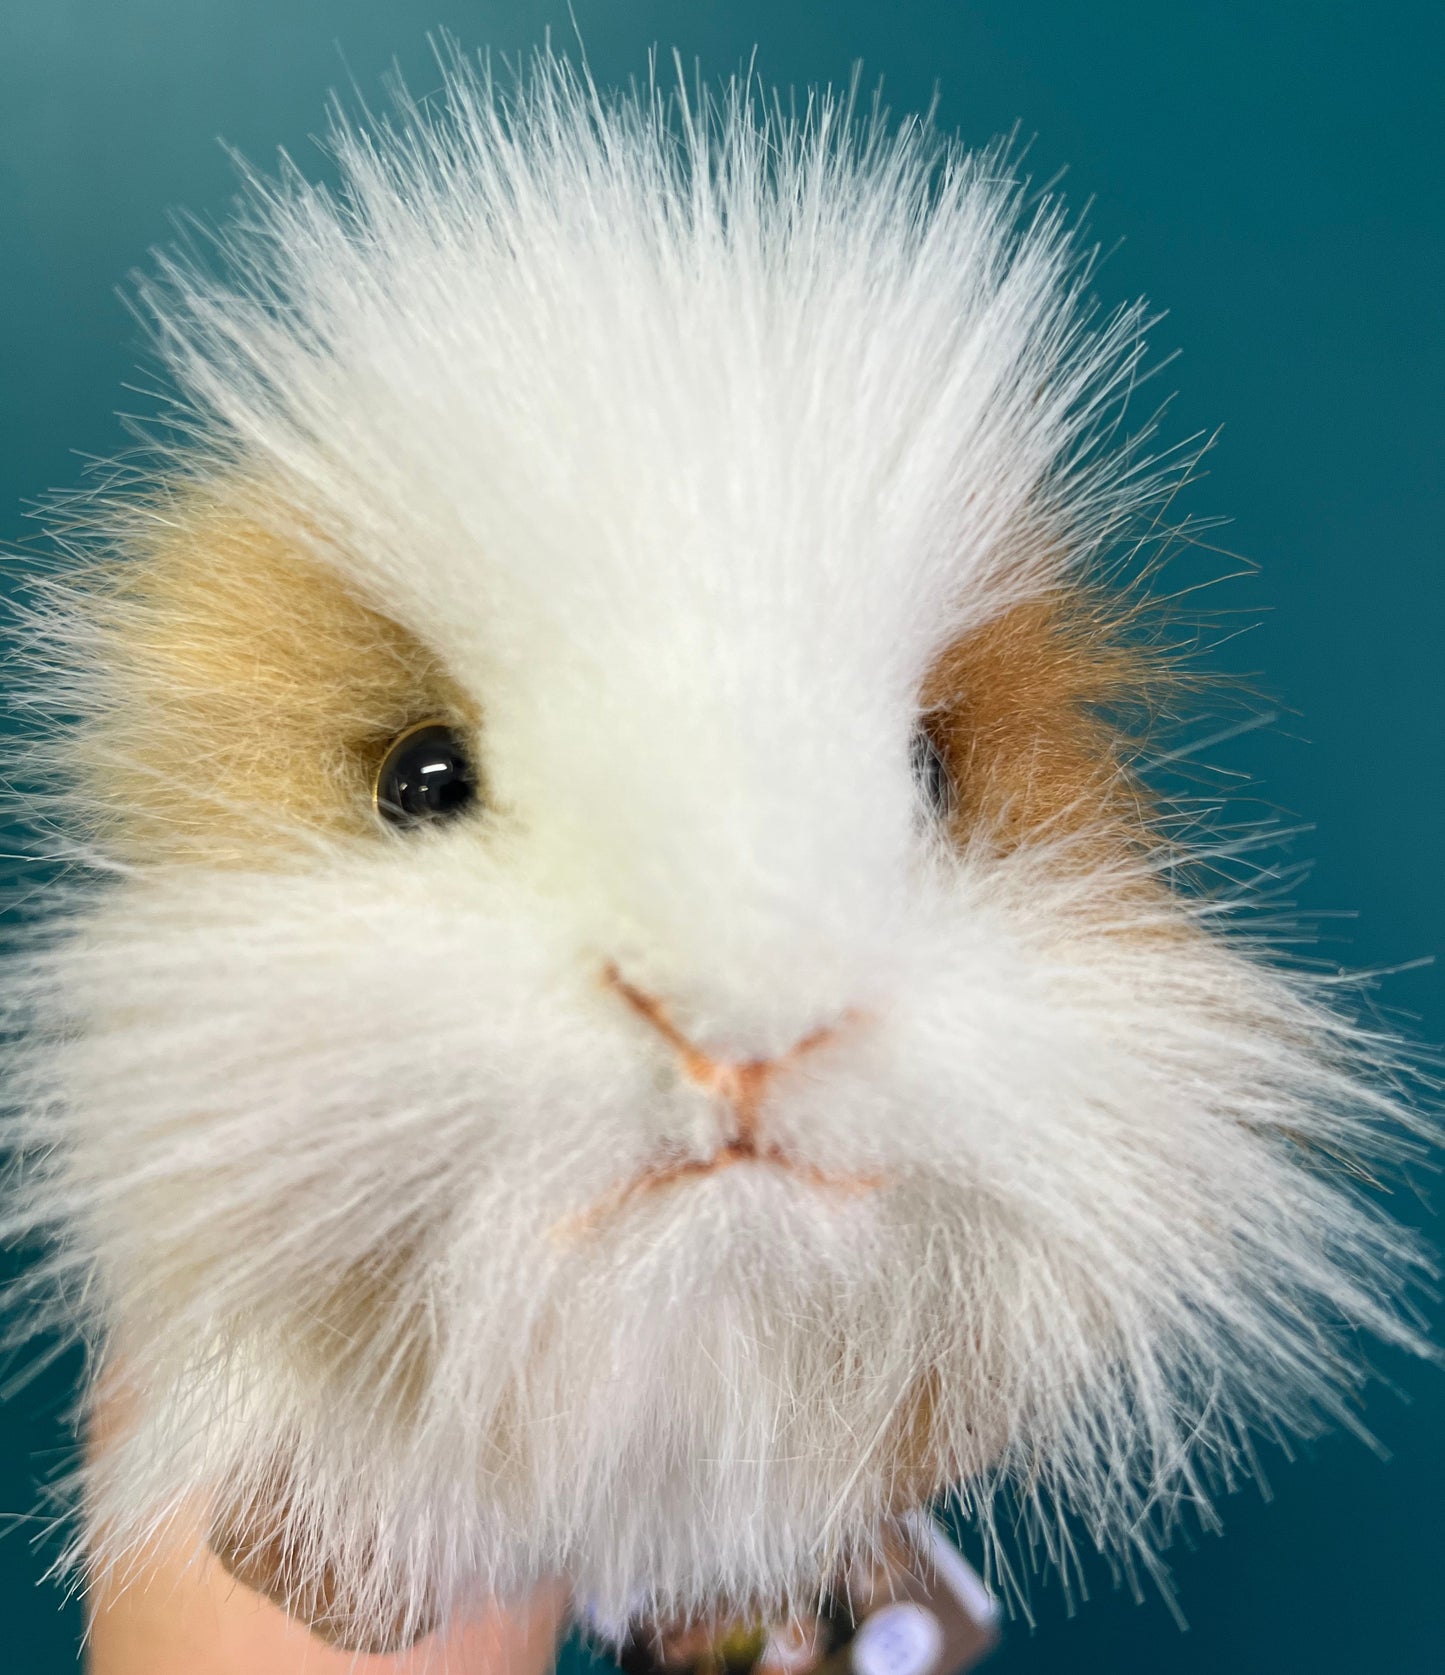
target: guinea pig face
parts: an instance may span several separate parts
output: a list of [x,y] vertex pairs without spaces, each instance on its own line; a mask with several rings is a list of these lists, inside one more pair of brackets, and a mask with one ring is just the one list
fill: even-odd
[[930,1494],[958,1485],[987,1526],[995,1493],[1080,1515],[1094,1539],[1147,1552],[1260,1424],[1302,1424],[1351,1377],[1331,1320],[1394,1334],[1387,1292],[1411,1257],[1328,1160],[1376,1151],[1392,1102],[1359,1074],[1364,1048],[1319,999],[1225,935],[1220,904],[1170,891],[1173,863],[1117,719],[1142,707],[1157,672],[1089,571],[1159,489],[1109,426],[1139,357],[1136,315],[1089,327],[1060,223],[1047,212],[1020,230],[998,157],[946,158],[916,133],[850,139],[836,110],[770,125],[740,98],[678,138],[661,106],[599,108],[545,65],[506,117],[469,81],[380,147],[342,136],[349,208],[292,184],[270,196],[240,286],[172,272],[161,334],[199,432],[153,488],[107,510],[112,550],[32,623],[77,722],[54,743],[103,885],[67,901],[62,933],[11,980],[33,1015],[22,1077],[30,1218],[64,1230],[56,1273],[73,1278],[128,1419],[88,1479],[89,1542],[104,1559],[197,1507],[228,1562],[354,1644],[404,1638],[474,1593],[564,1572],[606,1612],[795,1597]]

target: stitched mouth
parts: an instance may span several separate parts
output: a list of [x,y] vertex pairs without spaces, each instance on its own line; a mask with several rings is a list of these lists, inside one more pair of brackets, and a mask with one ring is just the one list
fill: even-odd
[[[762,1137],[763,1106],[775,1078],[835,1039],[840,1025],[817,1028],[798,1040],[790,1051],[775,1059],[722,1060],[703,1050],[678,1027],[661,1001],[625,979],[611,962],[601,972],[602,983],[673,1050],[680,1077],[731,1111],[730,1136],[706,1158],[666,1155],[639,1174],[608,1191],[593,1207],[565,1220],[554,1232],[563,1237],[582,1235],[613,1218],[641,1198],[745,1164],[781,1172],[812,1187],[840,1196],[855,1197],[874,1191],[883,1183],[880,1176],[868,1174],[835,1174],[798,1159],[784,1147]],[[855,1021],[850,1012],[840,1022]]]
[[745,1164],[777,1171],[815,1188],[844,1198],[861,1197],[882,1187],[883,1177],[873,1174],[835,1174],[797,1159],[777,1145],[760,1146],[749,1137],[734,1138],[706,1158],[675,1158],[662,1161],[609,1191],[593,1207],[563,1222],[557,1231],[564,1236],[582,1236],[622,1213],[639,1200],[690,1181],[704,1179]]
[[881,1183],[881,1178],[873,1175],[835,1175],[794,1158],[778,1146],[760,1146],[748,1139],[740,1138],[729,1142],[708,1158],[683,1160],[661,1165],[643,1174],[622,1189],[624,1198],[654,1191],[682,1180],[709,1176],[741,1163],[760,1164],[778,1169],[816,1186],[855,1195],[875,1190]]

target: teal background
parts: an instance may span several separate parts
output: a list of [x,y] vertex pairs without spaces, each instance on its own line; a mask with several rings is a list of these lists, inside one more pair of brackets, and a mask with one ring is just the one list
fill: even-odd
[[[1143,293],[1169,311],[1154,340],[1183,354],[1167,371],[1173,438],[1225,427],[1187,509],[1234,520],[1218,539],[1261,567],[1217,596],[1251,631],[1220,650],[1217,663],[1257,671],[1285,708],[1280,722],[1213,752],[1267,802],[1318,826],[1294,846],[1318,862],[1300,893],[1310,911],[1357,910],[1324,922],[1326,958],[1377,968],[1435,955],[1445,944],[1441,730],[1437,703],[1445,613],[1441,574],[1442,257],[1441,8],[1407,4],[1129,4],[1116,0],[989,0],[985,3],[830,0],[576,0],[593,68],[605,83],[642,71],[649,45],[676,46],[713,76],[735,69],[757,45],[760,74],[784,85],[844,79],[858,58],[897,111],[939,100],[940,122],[979,142],[1019,124],[1036,178],[1069,166],[1066,188],[1109,253],[1099,288],[1110,302]],[[116,288],[182,208],[221,213],[233,186],[218,135],[261,162],[280,144],[314,167],[324,92],[353,78],[369,96],[394,53],[420,88],[435,81],[423,36],[441,24],[473,46],[514,53],[553,33],[572,40],[565,5],[404,0],[0,0],[0,541],[26,538],[26,502],[77,481],[83,460],[123,445],[114,409],[144,405],[123,390],[142,348]],[[1155,1596],[1136,1603],[1095,1573],[1093,1598],[1071,1617],[1054,1585],[1036,1588],[1037,1630],[1014,1626],[998,1672],[1432,1672],[1445,1667],[1442,1600],[1445,1522],[1445,1381],[1437,1371],[1386,1359],[1364,1416],[1392,1459],[1336,1435],[1291,1461],[1265,1450],[1272,1498],[1248,1488],[1226,1504],[1226,1532],[1172,1553],[1185,1634]],[[54,1544],[33,1545],[36,1484],[58,1459],[65,1366],[13,1393],[0,1413],[0,1511],[17,1515],[0,1544],[0,1662],[27,1673],[75,1668],[78,1614],[41,1575]],[[1445,1038],[1445,993],[1439,968],[1417,967],[1388,978],[1381,995],[1424,1040]],[[1429,1181],[1402,1213],[1426,1223]]]

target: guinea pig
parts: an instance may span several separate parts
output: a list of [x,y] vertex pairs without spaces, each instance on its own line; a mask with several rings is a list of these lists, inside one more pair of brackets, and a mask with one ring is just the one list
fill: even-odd
[[1279,952],[1210,863],[1240,849],[1150,783],[1151,724],[1187,700],[1190,678],[1121,573],[1154,536],[1184,472],[1125,411],[1145,366],[1145,311],[1093,304],[1094,270],[1062,210],[985,153],[821,94],[794,108],[752,87],[609,96],[547,54],[505,87],[457,61],[441,97],[333,130],[338,184],[253,180],[216,259],[171,254],[142,289],[175,393],[143,450],[56,517],[59,558],[37,582],[14,641],[40,737],[31,812],[56,871],[5,970],[14,1230],[50,1239],[43,1313],[82,1335],[111,1435],[79,1475],[78,1559],[120,1570],[169,1529],[198,1528],[232,1571],[344,1646],[401,1646],[474,1601],[562,1575],[601,1617],[792,1609],[917,1507],[952,1492],[1009,1573],[1004,1524],[1066,1565],[1077,1541],[1146,1573],[1181,1518],[1247,1471],[1252,1439],[1347,1417],[1362,1333],[1422,1349],[1407,1299],[1426,1257],[1378,1208],[1370,1173],[1421,1143],[1399,1048]]

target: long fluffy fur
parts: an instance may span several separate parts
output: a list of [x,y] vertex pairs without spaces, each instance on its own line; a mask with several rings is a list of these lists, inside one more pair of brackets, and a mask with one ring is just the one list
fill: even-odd
[[[222,280],[173,263],[153,297],[187,432],[166,473],[224,495],[425,646],[479,710],[488,813],[431,835],[305,830],[282,859],[136,858],[79,797],[100,884],[56,889],[46,925],[6,970],[22,1224],[55,1237],[50,1279],[127,1396],[124,1432],[86,1479],[85,1547],[105,1564],[199,1506],[265,1525],[281,1504],[305,1573],[346,1573],[356,1622],[406,1621],[561,1570],[606,1614],[802,1597],[904,1505],[954,1482],[983,1524],[1020,1500],[1059,1550],[1069,1515],[1103,1548],[1148,1560],[1180,1514],[1248,1465],[1248,1435],[1341,1414],[1359,1328],[1420,1347],[1396,1302],[1420,1258],[1340,1162],[1381,1157],[1401,1121],[1392,1046],[1351,1025],[1323,992],[1231,936],[1222,906],[1164,886],[1177,855],[1058,822],[1001,846],[986,827],[949,846],[920,814],[907,746],[930,670],[962,636],[1075,579],[1150,505],[1160,482],[1119,434],[1118,404],[1140,363],[1139,311],[1095,320],[1058,210],[1029,207],[996,153],[964,157],[915,125],[893,131],[823,97],[792,116],[735,87],[716,105],[646,93],[611,103],[548,58],[507,95],[457,65],[439,108],[404,106],[392,128],[337,130],[344,191],[256,185]],[[778,1055],[819,1027],[838,1033],[775,1089],[769,1135],[817,1172],[882,1183],[855,1195],[750,1166],[615,1204],[618,1185],[716,1146],[719,1115],[598,976],[613,961],[670,1004],[693,1038],[736,1060]],[[29,625],[49,709],[75,708],[82,740],[114,723],[113,661],[86,590],[61,590]],[[156,496],[116,524],[120,547],[143,547],[169,514]],[[141,714],[115,750],[158,750]]]

